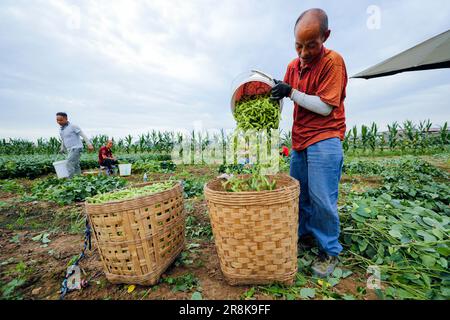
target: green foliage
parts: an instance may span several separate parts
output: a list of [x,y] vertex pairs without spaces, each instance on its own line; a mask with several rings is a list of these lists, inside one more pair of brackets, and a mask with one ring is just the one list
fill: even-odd
[[76,176],[71,179],[59,179],[52,177],[36,182],[32,188],[32,194],[33,198],[41,200],[51,201],[61,205],[71,204],[69,203],[84,201],[86,198],[91,197],[99,193],[105,193],[125,186],[127,181],[119,177],[99,175],[101,176]]
[[346,205],[341,208],[341,222],[343,226],[341,238],[352,258],[361,266],[378,265],[382,279],[388,286],[382,296],[386,298],[403,299],[448,299],[448,279],[450,275],[448,271],[448,258],[450,254],[450,219],[448,174],[419,159],[407,157],[400,159],[383,161],[381,165],[384,169],[381,173],[384,184],[380,187],[363,194],[349,194]]
[[204,182],[200,180],[194,179],[184,179],[183,182],[184,197],[187,198],[191,198],[203,195],[203,192]]
[[241,174],[246,173],[250,173],[243,164],[223,164],[219,166],[218,172],[219,174],[226,173]]
[[29,278],[33,271],[33,269],[29,267],[21,260],[14,268],[5,273],[12,279],[7,283],[2,285],[0,289],[2,293],[2,299],[17,299],[22,300],[22,295],[16,291],[28,283],[27,282]]
[[15,291],[19,288],[25,284],[26,280],[22,278],[16,278],[14,279],[13,279],[2,287],[1,289],[2,293],[2,298],[5,299],[21,299],[21,295],[17,294]]
[[[112,138],[114,145],[113,147],[114,151],[124,153],[130,153],[132,150],[134,153],[141,152],[171,153],[175,140],[175,132],[159,131],[158,132],[154,130],[152,132],[148,132],[139,136],[137,140],[130,135],[126,136],[125,138],[117,139]],[[50,155],[58,153],[61,144],[59,138],[52,137],[48,139],[42,138],[38,138],[36,142],[29,141],[22,139],[0,139],[0,154],[5,155],[9,155],[26,154],[30,155],[35,154],[46,154]],[[92,143],[95,149],[97,150],[108,141],[108,136],[104,135],[98,135],[91,138]]]
[[383,185],[379,188],[370,192],[369,195],[376,196],[387,194],[396,199],[410,200],[418,202],[427,208],[435,210],[447,212],[446,208],[450,203],[450,186],[448,183],[449,177],[447,173],[442,171],[431,165],[427,162],[413,157],[403,157],[405,158],[387,161],[383,161],[381,165],[385,168],[381,175],[383,178]]
[[143,172],[149,173],[154,172],[163,173],[167,173],[174,172],[176,169],[176,164],[175,164],[171,161],[163,161],[143,160],[139,160],[135,162],[134,162],[132,166],[132,171],[136,173],[145,173]]
[[191,300],[203,300],[202,296],[200,292],[197,291],[193,293],[191,297]]
[[24,187],[21,184],[16,181],[12,180],[0,180],[0,192],[8,193],[23,194],[25,190],[24,191]]
[[[65,159],[63,155],[54,156],[42,155],[22,155],[18,156],[0,156],[0,179],[7,179],[17,177],[35,178],[47,174],[56,172],[53,166],[53,162]],[[133,154],[131,155],[118,155],[117,157],[120,162],[125,163],[133,163],[137,161],[167,161],[171,159],[170,155],[152,154]],[[85,169],[98,168],[98,158],[97,154],[82,154],[80,161],[80,165],[83,170]]]
[[208,223],[201,223],[195,216],[191,215],[189,215],[186,219],[186,237],[191,239],[200,238],[205,238],[211,240],[213,236],[211,225]]
[[300,254],[301,263],[307,262],[308,266],[299,266],[299,271],[296,275],[295,283],[290,286],[276,283],[269,285],[256,287],[251,296],[255,295],[255,291],[268,294],[278,299],[292,300],[296,300],[300,299],[305,300],[321,298],[324,299],[350,299],[355,298],[352,296],[339,294],[334,288],[341,280],[349,276],[351,272],[336,268],[337,272],[329,277],[322,279],[320,279],[312,275],[309,266],[312,262],[312,257],[308,254]]
[[430,120],[419,121],[418,125],[409,120],[405,120],[401,126],[396,122],[387,125],[387,132],[379,132],[378,127],[376,123],[372,123],[370,127],[362,124],[360,134],[358,134],[358,129],[355,125],[345,136],[342,144],[345,152],[357,154],[365,154],[368,149],[372,154],[377,151],[385,152],[388,149],[391,153],[396,151],[400,154],[410,153],[414,154],[432,151],[441,150],[448,146],[449,142],[449,131],[447,121],[440,127],[439,132],[432,131],[432,124]]
[[271,177],[261,174],[260,167],[256,166],[251,170],[251,174],[248,176],[242,176],[234,175],[230,178],[222,182],[222,185],[225,191],[230,192],[243,192],[254,191],[275,190],[277,184],[276,180]]
[[255,287],[251,287],[251,288],[245,291],[241,296],[241,300],[254,300],[254,296],[256,291]]
[[343,167],[343,173],[350,175],[356,175],[354,174],[363,175],[378,175],[382,173],[384,168],[383,167],[380,163],[376,162],[370,162],[362,160],[353,160],[349,161],[345,161]]
[[190,291],[198,287],[199,285],[199,280],[191,273],[186,273],[186,274],[176,277],[167,277],[162,279],[163,282],[166,283],[172,287],[172,291],[174,292],[178,292],[180,291],[185,292]]

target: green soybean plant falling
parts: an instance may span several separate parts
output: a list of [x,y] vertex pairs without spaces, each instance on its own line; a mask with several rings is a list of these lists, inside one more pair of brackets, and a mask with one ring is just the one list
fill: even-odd
[[278,102],[271,100],[268,95],[262,95],[245,98],[236,103],[236,107],[234,113],[238,128],[243,130],[256,129],[254,130],[271,129],[278,129],[280,120],[280,111]]

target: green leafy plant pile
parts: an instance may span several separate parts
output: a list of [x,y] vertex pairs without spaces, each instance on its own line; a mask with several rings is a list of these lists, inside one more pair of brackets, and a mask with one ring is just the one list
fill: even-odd
[[[225,191],[230,192],[241,192],[256,191],[275,190],[277,185],[277,181],[272,177],[267,176],[262,174],[260,168],[256,166],[251,169],[251,174],[247,175],[230,175],[232,176],[221,183]],[[231,171],[227,171],[228,173]]]
[[398,299],[448,299],[450,295],[450,275],[448,267],[450,252],[450,234],[449,179],[446,173],[419,159],[409,158],[385,161],[385,170],[382,174],[384,181],[383,186],[363,194],[349,194],[346,205],[341,208],[342,240],[355,264],[365,268],[371,265],[377,266],[380,271],[384,297]]
[[60,205],[64,205],[76,202],[84,201],[86,198],[91,197],[99,193],[105,193],[116,189],[123,188],[127,182],[125,179],[119,177],[99,175],[100,176],[76,176],[71,179],[59,179],[52,177],[36,182],[32,188],[32,199],[51,201]]
[[176,169],[176,164],[171,161],[164,161],[144,160],[138,160],[132,164],[132,168],[133,172],[138,173],[142,173],[144,172],[149,173],[153,172],[162,173],[170,173],[175,171]]
[[115,201],[132,199],[138,197],[145,196],[164,191],[169,189],[174,186],[174,182],[168,181],[163,182],[159,182],[148,185],[141,187],[130,188],[122,189],[117,191],[106,193],[101,193],[94,196],[86,198],[87,202],[94,204],[100,204]]
[[244,98],[236,103],[234,114],[239,129],[246,130],[253,129],[257,130],[268,129],[278,129],[281,116],[278,102],[271,100],[268,95],[260,95]]

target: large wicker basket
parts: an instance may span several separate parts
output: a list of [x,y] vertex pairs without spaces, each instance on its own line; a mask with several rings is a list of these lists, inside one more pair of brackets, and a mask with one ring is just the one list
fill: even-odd
[[264,284],[276,282],[292,285],[297,269],[298,208],[300,189],[298,181],[286,175],[277,175],[269,178],[277,180],[277,189],[272,191],[250,192],[225,192],[221,184],[223,180],[215,179],[205,185],[204,191],[208,206],[215,243],[220,262],[221,269],[227,282],[232,285],[251,284]]
[[[128,200],[110,202],[103,204],[93,204],[85,203],[85,208],[97,242],[107,279],[113,283],[123,283],[149,285],[157,283],[161,275],[180,253],[185,245],[185,221],[183,209],[183,190],[180,182],[176,182],[173,188],[157,193]],[[144,183],[134,187],[144,186],[152,183]]]

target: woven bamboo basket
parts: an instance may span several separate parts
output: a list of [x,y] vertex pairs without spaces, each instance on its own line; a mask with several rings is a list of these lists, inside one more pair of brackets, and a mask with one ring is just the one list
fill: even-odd
[[281,175],[271,176],[269,180],[275,179],[277,183],[276,190],[255,192],[225,192],[221,184],[223,180],[215,179],[205,185],[204,192],[208,205],[212,228],[221,269],[227,282],[232,285],[255,284],[265,284],[276,282],[287,284],[293,283],[297,269],[298,208],[300,189],[299,182],[289,176]]
[[[183,209],[183,191],[180,181],[173,188],[157,193],[132,199],[120,201],[114,201],[103,204],[93,204],[85,203],[86,211],[95,236],[107,279],[113,283],[122,283],[146,285],[152,285],[157,283],[161,275],[182,251],[185,245],[185,219]],[[138,188],[152,183],[145,183],[134,186]]]

